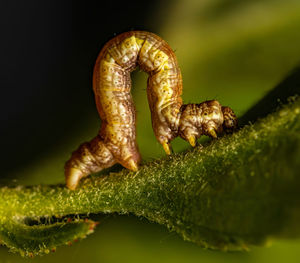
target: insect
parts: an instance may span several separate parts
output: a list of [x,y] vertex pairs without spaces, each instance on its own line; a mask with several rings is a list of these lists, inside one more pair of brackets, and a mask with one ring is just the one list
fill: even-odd
[[98,135],[89,142],[82,143],[77,150],[73,152],[71,158],[65,163],[65,175],[67,188],[75,189],[82,178],[118,163],[131,170],[137,171],[141,158],[136,141],[136,112],[130,91],[131,83],[130,73],[138,66],[150,75],[147,82],[147,94],[154,133],[158,141],[163,147],[167,155],[171,154],[171,142],[175,137],[179,136],[190,143],[194,148],[197,139],[202,135],[207,135],[216,139],[218,133],[233,131],[237,126],[237,119],[233,111],[228,107],[222,107],[218,101],[214,100],[206,101],[199,104],[189,104],[183,105],[181,97],[182,91],[182,78],[175,54],[167,43],[155,34],[143,31],[130,31],[119,35],[110,40],[102,49],[95,63],[93,77],[93,90],[95,94],[96,106],[102,121],[101,127]]

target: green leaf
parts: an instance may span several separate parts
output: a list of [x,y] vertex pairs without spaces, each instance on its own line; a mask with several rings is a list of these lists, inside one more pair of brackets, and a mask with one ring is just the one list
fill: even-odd
[[23,256],[32,257],[36,255],[43,255],[55,251],[57,246],[66,244],[69,245],[73,242],[75,242],[79,239],[85,238],[88,234],[92,233],[96,223],[91,220],[77,218],[73,220],[71,217],[59,218],[54,219],[54,217],[48,218],[45,217],[41,218],[21,218],[17,215],[15,215],[11,218],[6,218],[1,227],[0,235],[2,243],[9,247],[14,252],[18,252]]
[[196,243],[204,247],[225,250],[245,250],[250,245],[261,245],[270,237],[283,237],[299,236],[300,209],[300,179],[298,171],[300,170],[300,99],[294,98],[285,106],[252,125],[245,126],[240,131],[211,142],[205,148],[199,147],[193,150],[171,156],[145,165],[136,173],[127,170],[89,178],[83,181],[77,191],[70,191],[62,185],[22,187],[11,188],[5,187],[0,189],[0,238],[4,244],[23,255],[47,254],[52,248],[88,234],[95,224],[81,219],[68,221],[64,220],[72,215],[95,213],[132,213],[163,225],[176,232],[185,239]]

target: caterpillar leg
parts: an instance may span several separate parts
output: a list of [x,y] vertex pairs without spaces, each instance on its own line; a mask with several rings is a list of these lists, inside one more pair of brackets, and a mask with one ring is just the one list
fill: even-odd
[[133,158],[135,157],[131,156],[129,157],[124,160],[118,160],[119,163],[124,167],[132,171],[138,171],[138,168],[140,160],[140,156],[137,158]]
[[162,143],[163,148],[167,155],[171,155],[172,151],[173,152],[170,142],[166,142],[168,141]]
[[77,150],[73,152],[71,158],[66,162],[65,167],[65,176],[66,184],[69,189],[74,190],[77,186],[80,180],[85,177],[92,173],[98,172],[115,164],[117,162],[109,149],[108,149],[102,139],[98,136],[97,136],[89,142],[81,144]]
[[216,130],[213,128],[207,130],[207,135],[215,139],[218,137]]
[[[106,141],[105,144],[108,149],[114,157],[116,161],[126,168],[133,171],[137,171],[141,158],[139,151],[136,144],[135,140],[132,140],[124,135],[124,136],[123,140],[114,140]],[[113,138],[119,138],[119,136],[114,135],[116,134],[111,133],[110,135],[110,139]]]
[[232,109],[228,107],[221,106],[219,102],[215,100],[207,101],[198,104],[191,104],[183,105],[181,109],[181,113],[179,123],[178,131],[178,135],[190,143],[192,147],[195,147],[197,139],[202,135],[206,135],[213,138],[217,138],[219,134],[225,131],[226,133],[233,132],[237,127],[237,119]]
[[191,135],[187,137],[187,139],[191,146],[194,147],[196,146],[196,137],[193,135]]

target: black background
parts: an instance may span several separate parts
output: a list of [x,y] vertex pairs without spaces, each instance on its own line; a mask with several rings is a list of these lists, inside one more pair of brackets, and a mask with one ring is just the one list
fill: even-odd
[[83,1],[79,2],[54,0],[50,1],[20,1],[2,0],[0,4],[0,27],[1,37],[0,46],[1,68],[0,72],[1,104],[1,177],[39,155],[46,150],[55,149],[56,143],[67,136],[84,115],[86,111],[95,110],[94,97],[92,91],[92,71],[95,60],[104,43],[116,34],[130,30],[137,29],[146,30],[155,32],[160,24],[154,17],[159,1]]

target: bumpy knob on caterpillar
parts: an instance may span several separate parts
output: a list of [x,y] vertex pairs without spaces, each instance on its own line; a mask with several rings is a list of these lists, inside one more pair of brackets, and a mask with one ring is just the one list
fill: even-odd
[[203,135],[209,136],[213,138],[217,138],[217,134],[224,132],[230,132],[234,131],[237,127],[237,119],[235,115],[232,110],[228,107],[222,107],[219,102],[215,100],[211,100],[198,104],[189,104],[181,106],[181,112],[179,122],[178,135],[182,138],[190,143],[194,147],[196,146],[196,142],[199,137]]
[[202,135],[207,135],[216,139],[218,133],[233,131],[237,126],[237,119],[230,107],[222,107],[216,100],[206,101],[200,104],[192,104],[182,105],[181,95],[182,91],[182,79],[180,70],[178,66],[175,54],[166,42],[153,33],[141,31],[132,31],[118,35],[107,43],[100,52],[94,68],[93,81],[93,87],[97,108],[102,121],[101,128],[98,135],[89,142],[83,143],[72,155],[65,165],[65,175],[67,187],[75,190],[81,178],[118,163],[131,170],[136,171],[141,159],[136,140],[136,122],[135,109],[130,92],[131,86],[130,73],[138,66],[149,74],[147,85],[147,92],[153,130],[157,139],[168,155],[172,152],[170,143],[175,137],[179,136],[186,140],[194,147],[197,139]]

